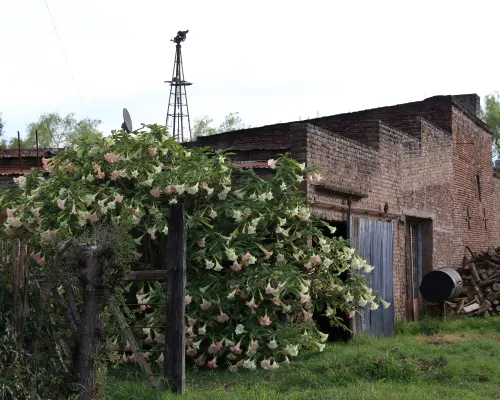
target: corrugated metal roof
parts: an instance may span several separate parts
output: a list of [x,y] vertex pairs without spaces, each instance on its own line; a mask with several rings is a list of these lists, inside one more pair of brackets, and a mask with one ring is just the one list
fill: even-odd
[[[65,149],[59,148],[39,148],[38,153],[39,157],[47,156],[51,156],[55,155]],[[0,158],[19,158],[19,149],[0,149]],[[36,148],[34,149],[21,149],[21,158],[37,157],[37,152]]]
[[29,167],[23,167],[22,169],[18,166],[0,166],[0,175],[18,175],[27,174],[31,172],[31,166]]

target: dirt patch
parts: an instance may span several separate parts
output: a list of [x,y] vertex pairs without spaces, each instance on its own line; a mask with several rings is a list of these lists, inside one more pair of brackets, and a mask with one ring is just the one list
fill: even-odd
[[454,333],[444,334],[446,333],[432,335],[428,336],[418,336],[417,338],[419,342],[428,344],[441,345],[449,345],[454,343],[471,341],[475,341],[479,339],[487,339],[500,340],[500,334],[489,334],[479,335],[476,333],[465,333]]

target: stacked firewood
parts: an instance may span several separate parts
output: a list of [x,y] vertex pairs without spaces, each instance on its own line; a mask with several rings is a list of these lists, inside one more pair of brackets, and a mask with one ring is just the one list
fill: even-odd
[[446,315],[455,315],[460,317],[479,316],[488,317],[491,315],[500,315],[500,247],[495,249],[491,247],[488,251],[480,253],[474,253],[468,246],[467,248],[471,257],[465,257],[462,267],[457,270],[461,275],[463,282],[463,286],[460,295],[456,298],[445,303],[446,310]]

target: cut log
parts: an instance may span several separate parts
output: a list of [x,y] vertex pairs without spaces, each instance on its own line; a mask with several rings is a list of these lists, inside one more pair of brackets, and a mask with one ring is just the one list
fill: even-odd
[[480,274],[481,280],[487,280],[489,276],[485,273],[482,273]]
[[469,262],[471,274],[473,279],[478,283],[481,281],[479,276],[475,265],[474,262]]
[[500,303],[500,301],[498,300],[493,300],[492,304],[497,305]]
[[500,312],[500,306],[497,305],[495,308],[495,310]]
[[468,314],[479,309],[480,307],[480,305],[476,302],[474,302],[474,303],[464,307],[464,311],[467,315]]
[[499,291],[500,291],[500,283],[495,283],[493,284],[492,285],[492,290],[496,292]]

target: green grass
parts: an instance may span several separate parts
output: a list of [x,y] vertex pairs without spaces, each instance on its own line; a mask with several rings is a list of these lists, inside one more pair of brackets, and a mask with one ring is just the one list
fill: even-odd
[[[495,318],[442,321],[431,319],[416,323],[398,323],[396,337],[379,339],[361,337],[347,344],[332,344],[327,346],[323,353],[305,353],[294,363],[274,371],[245,371],[235,374],[225,371],[188,370],[185,399],[216,399],[353,399],[438,400],[451,399],[500,399],[500,317]],[[159,399],[163,400],[180,398],[165,391],[156,393],[147,386],[144,378],[140,376],[114,377],[111,370],[104,385],[105,399]]]

